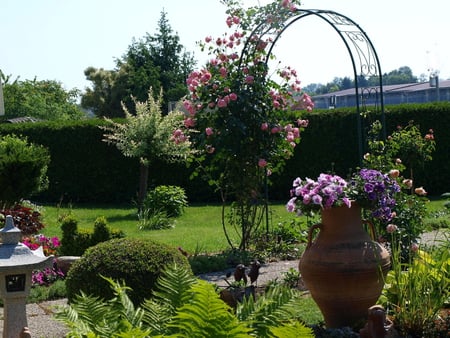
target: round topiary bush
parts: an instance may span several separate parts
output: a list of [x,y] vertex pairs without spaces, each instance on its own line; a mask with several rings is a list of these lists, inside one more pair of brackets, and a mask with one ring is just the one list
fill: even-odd
[[127,293],[135,305],[140,305],[144,299],[148,299],[156,281],[164,267],[169,264],[173,263],[190,268],[187,258],[180,253],[177,249],[154,241],[137,239],[121,238],[103,242],[86,250],[79,260],[74,263],[69,271],[66,280],[67,296],[70,303],[81,290],[86,294],[100,297],[104,299],[111,299],[113,295],[109,283],[102,276],[125,282],[128,287],[133,289]]

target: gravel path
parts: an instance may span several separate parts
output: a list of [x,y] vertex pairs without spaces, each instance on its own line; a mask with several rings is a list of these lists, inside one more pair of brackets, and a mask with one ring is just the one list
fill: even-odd
[[[269,281],[275,280],[282,281],[284,277],[284,273],[288,271],[292,268],[298,270],[298,260],[291,261],[283,261],[271,262],[266,264],[262,264],[259,271],[259,275],[257,281],[257,286],[263,286],[267,285]],[[224,271],[202,274],[198,276],[201,279],[214,283],[220,287],[227,287],[226,277],[227,273],[231,273],[231,277],[227,279],[230,283],[234,282],[233,273],[235,269],[233,268]],[[248,275],[248,266],[246,272]]]

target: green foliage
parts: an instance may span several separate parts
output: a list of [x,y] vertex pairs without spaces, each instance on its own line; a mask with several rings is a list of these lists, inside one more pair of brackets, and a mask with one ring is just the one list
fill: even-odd
[[291,268],[289,270],[283,273],[283,283],[289,287],[294,288],[295,288],[299,285],[298,284],[300,277],[300,273],[297,269]]
[[110,299],[112,295],[107,283],[100,275],[125,282],[132,290],[130,297],[135,305],[141,304],[144,299],[149,297],[157,279],[166,265],[176,263],[188,269],[189,264],[186,258],[175,248],[149,240],[131,239],[122,238],[100,243],[86,250],[82,257],[74,263],[69,271],[66,281],[68,297],[71,301],[81,290],[87,294],[97,296],[106,299]]
[[269,337],[269,332],[271,327],[277,327],[282,325],[291,320],[301,318],[301,314],[299,304],[301,301],[301,297],[298,291],[282,285],[276,285],[266,290],[265,294],[258,297],[256,301],[252,297],[244,298],[243,302],[239,304],[236,311],[236,315],[240,321],[246,321],[252,329],[252,334],[258,337]]
[[87,295],[83,292],[75,298],[69,307],[64,307],[61,311],[56,314],[56,318],[66,324],[71,329],[67,337],[127,337],[148,337],[150,332],[141,328],[144,312],[140,307],[136,308],[127,295],[126,292],[129,288],[109,278],[105,278],[114,296],[112,299],[106,301],[101,298]]
[[32,117],[44,120],[60,120],[81,119],[85,117],[85,113],[79,108],[76,101],[80,91],[76,89],[67,91],[63,88],[62,83],[51,80],[46,80],[36,81],[38,79],[21,81],[17,79],[11,82],[8,76],[4,85],[5,118],[8,119],[18,117]]
[[[413,168],[423,167],[424,163],[432,160],[432,154],[436,148],[433,133],[430,129],[426,135],[422,136],[418,127],[411,120],[405,128],[399,126],[385,141],[380,136],[382,127],[380,121],[375,121],[369,132],[368,142],[369,152],[364,155],[363,166],[368,168],[380,170],[385,173],[391,173],[403,189],[395,196],[396,204],[393,209],[395,216],[392,221],[398,234],[395,238],[398,242],[394,246],[400,246],[403,259],[407,259],[411,245],[417,243],[425,228],[423,221],[427,213],[425,204],[427,201],[426,197],[415,195],[413,176]],[[387,231],[386,224],[371,217],[372,222],[377,226],[377,232],[380,237],[389,242],[393,238]],[[410,176],[400,176],[400,172],[406,168]]]
[[143,203],[143,209],[150,211],[160,211],[165,212],[168,217],[177,217],[183,214],[184,210],[188,205],[187,197],[185,191],[182,187],[167,185],[161,185],[149,191],[146,196]]
[[125,157],[135,157],[140,159],[141,163],[147,165],[156,159],[163,158],[168,162],[172,162],[182,159],[186,153],[188,144],[182,144],[176,145],[171,140],[172,132],[182,125],[182,114],[179,112],[172,112],[164,116],[161,111],[161,93],[157,100],[153,98],[151,88],[148,93],[148,97],[146,101],[134,101],[136,110],[135,115],[131,114],[128,109],[124,107],[126,123],[118,123],[108,118],[104,118],[108,125],[99,127],[104,131],[104,141],[117,147]]
[[425,336],[434,336],[436,327],[434,325],[440,310],[450,304],[450,255],[448,241],[447,244],[430,252],[419,250],[415,256],[407,263],[402,263],[398,248],[392,248],[392,270],[388,273],[382,296],[379,301],[393,317],[396,328],[401,334],[420,337]]
[[[324,94],[342,90],[355,88],[354,78],[353,80],[348,77],[341,78],[339,77],[335,77],[332,82],[329,82],[325,85],[316,83],[310,84],[304,87],[304,90],[311,95]],[[388,73],[383,74],[383,85],[402,84],[416,83],[418,81],[417,77],[412,74],[412,69],[406,65],[395,70],[393,70]],[[364,87],[379,86],[379,75],[373,75],[367,79],[361,76],[357,78],[359,87]]]
[[183,114],[178,111],[173,111],[164,116],[161,111],[161,105],[162,93],[160,93],[159,99],[155,100],[152,95],[152,88],[148,93],[148,99],[144,102],[135,101],[136,112],[133,116],[124,105],[126,119],[126,123],[119,123],[105,117],[108,125],[100,128],[105,131],[104,138],[105,142],[115,145],[120,152],[125,156],[139,158],[141,165],[141,174],[139,186],[138,203],[140,209],[147,190],[148,170],[149,165],[158,159],[171,163],[176,162],[183,161],[189,152],[189,141],[175,143],[172,139],[172,135],[173,131],[182,125]]
[[94,230],[78,229],[78,222],[74,216],[70,213],[63,216],[60,219],[62,235],[61,241],[61,245],[58,249],[59,255],[80,256],[90,247],[102,242],[117,238],[122,238],[126,235],[121,230],[111,230],[108,226],[107,221],[105,217],[99,217],[94,221]]
[[139,228],[143,230],[153,230],[170,228],[174,226],[173,221],[171,218],[180,216],[184,212],[184,208],[188,206],[187,197],[183,188],[176,186],[169,186],[163,185],[155,188],[155,189],[148,191],[143,203],[142,207],[138,214],[139,216]]
[[307,236],[306,227],[302,227],[303,221],[305,220],[297,218],[289,221],[280,222],[271,227],[268,232],[261,229],[255,234],[255,238],[252,240],[256,254],[260,258],[264,257],[268,259],[275,257],[278,259],[291,260],[300,258],[303,250],[299,250],[299,243],[306,242]]
[[154,210],[142,208],[142,210],[138,212],[138,216],[139,220],[138,227],[141,230],[157,230],[173,228],[174,227],[174,223],[173,219],[169,218],[166,212],[161,210]]
[[199,280],[192,285],[189,291],[190,295],[190,301],[186,302],[178,309],[172,321],[169,325],[169,329],[173,334],[174,337],[195,337],[199,338],[206,337],[250,337],[249,330],[243,323],[239,323],[238,319],[229,311],[230,309],[218,296],[213,286],[205,281]]
[[30,293],[27,299],[27,303],[38,303],[51,300],[65,298],[67,294],[64,280],[58,279],[48,286],[35,286],[31,288]]
[[[227,305],[221,301],[213,285],[195,278],[185,267],[177,265],[169,265],[157,281],[153,297],[146,300],[141,307],[135,307],[125,293],[128,289],[123,285],[108,279],[114,291],[115,298],[110,301],[105,301],[95,297],[79,296],[68,307],[57,313],[57,319],[67,324],[71,330],[68,337],[78,337],[95,334],[99,337],[142,337],[144,333],[148,336],[157,337],[262,337],[299,337],[313,337],[311,331],[297,320],[295,306],[298,297],[294,295],[294,291],[280,287],[274,288],[256,302],[251,299],[241,306],[242,313],[235,315]],[[139,333],[133,336],[132,332]]]
[[146,100],[149,88],[153,87],[158,93],[160,89],[164,92],[163,103],[163,109],[165,113],[170,110],[168,106],[169,102],[176,102],[186,94],[185,79],[195,63],[193,57],[188,53],[184,51],[184,47],[179,42],[179,35],[174,33],[168,21],[166,12],[162,11],[158,22],[157,33],[153,35],[147,34],[139,40],[134,39],[122,57],[116,59],[116,68],[112,70],[107,70],[90,67],[85,70],[85,74],[88,80],[92,82],[92,89],[88,87],[81,101],[82,106],[94,112],[96,116],[115,117],[123,117],[122,101],[130,112],[134,112],[134,107],[131,96],[141,101]]
[[50,162],[50,155],[48,150],[43,146],[32,143],[25,137],[20,137],[13,135],[5,135],[0,138],[0,200],[4,205],[9,206],[18,201],[24,198],[29,198],[34,194],[46,188],[48,184],[47,177],[47,168]]

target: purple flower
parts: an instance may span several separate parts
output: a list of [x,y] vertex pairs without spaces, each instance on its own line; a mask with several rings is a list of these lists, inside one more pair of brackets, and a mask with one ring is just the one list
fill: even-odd
[[320,174],[316,181],[309,178],[304,180],[297,178],[293,184],[294,188],[291,192],[292,198],[286,206],[289,211],[295,211],[299,214],[305,214],[309,215],[324,209],[344,205],[350,208],[352,201],[355,201],[364,208],[370,211],[372,216],[378,218],[383,221],[390,221],[392,218],[392,209],[395,205],[395,194],[401,190],[395,179],[376,170],[370,169],[362,169],[352,176],[349,182],[336,175],[324,174]]
[[317,205],[322,205],[322,198],[321,196],[316,194],[317,195],[313,195],[312,198],[312,202]]

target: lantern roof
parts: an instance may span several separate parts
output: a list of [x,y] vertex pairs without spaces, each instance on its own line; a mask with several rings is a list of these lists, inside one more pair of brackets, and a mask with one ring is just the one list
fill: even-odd
[[19,272],[25,270],[33,270],[41,268],[48,265],[53,256],[45,256],[41,247],[36,250],[32,250],[22,243],[20,241],[22,235],[20,230],[14,226],[12,215],[7,215],[4,228],[0,229],[0,273],[6,273]]

